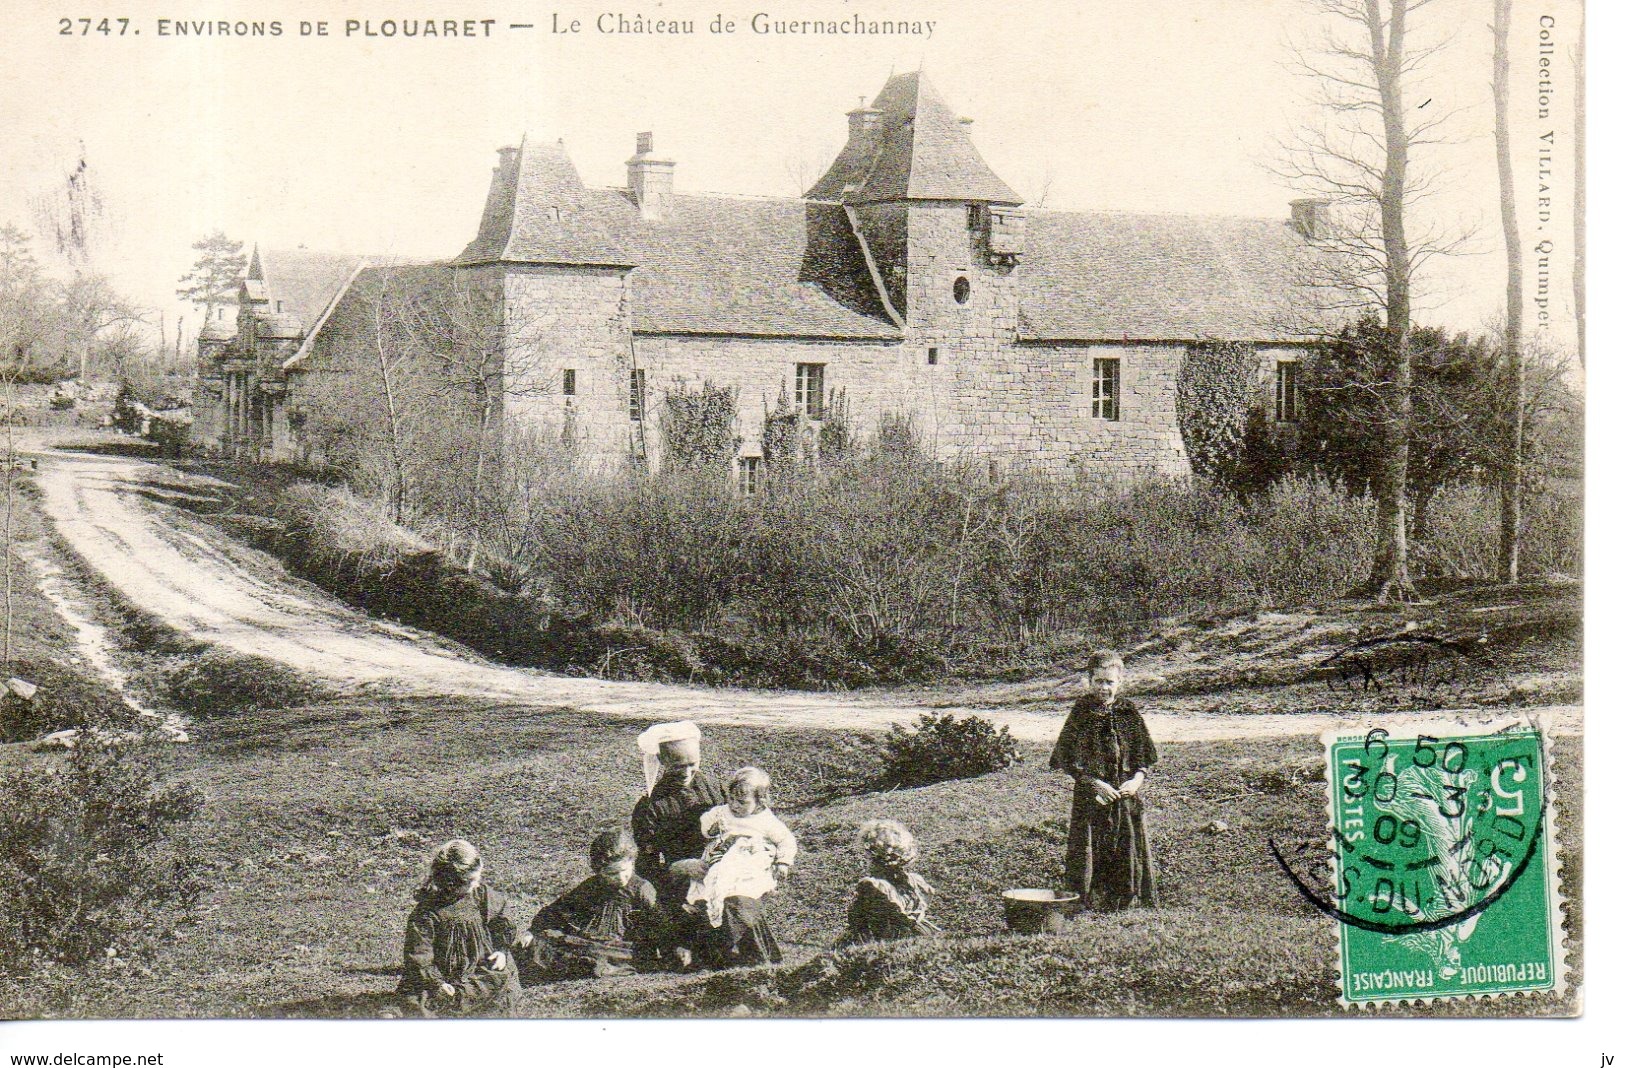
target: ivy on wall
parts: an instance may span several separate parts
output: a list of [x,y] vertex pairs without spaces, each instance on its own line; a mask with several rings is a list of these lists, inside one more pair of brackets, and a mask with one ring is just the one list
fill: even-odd
[[1211,340],[1188,346],[1177,384],[1176,415],[1187,455],[1194,474],[1208,478],[1228,479],[1243,459],[1257,363],[1255,346],[1251,342]]
[[849,400],[845,389],[833,391],[824,410],[824,417],[818,433],[818,452],[821,462],[839,462],[850,453],[854,440]]
[[676,468],[695,470],[728,470],[737,456],[742,439],[737,432],[737,389],[718,385],[706,380],[697,390],[681,386],[666,391],[660,422],[664,463]]
[[805,415],[791,402],[786,384],[781,379],[781,390],[774,408],[764,410],[762,439],[764,463],[772,470],[786,472],[811,462],[807,447],[811,436],[811,427]]

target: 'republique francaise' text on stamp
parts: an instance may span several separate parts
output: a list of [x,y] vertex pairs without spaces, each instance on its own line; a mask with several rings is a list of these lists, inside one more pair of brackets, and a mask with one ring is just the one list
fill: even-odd
[[1565,965],[1551,775],[1546,739],[1538,723],[1524,722],[1494,729],[1447,722],[1325,734],[1332,827],[1331,892],[1318,904],[1337,918],[1340,998],[1347,1005],[1563,990]]

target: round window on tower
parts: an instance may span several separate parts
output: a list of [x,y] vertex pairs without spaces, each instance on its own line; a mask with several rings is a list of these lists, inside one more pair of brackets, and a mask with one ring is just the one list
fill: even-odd
[[967,277],[959,276],[953,284],[953,295],[956,302],[962,305],[967,303],[970,297],[971,285]]

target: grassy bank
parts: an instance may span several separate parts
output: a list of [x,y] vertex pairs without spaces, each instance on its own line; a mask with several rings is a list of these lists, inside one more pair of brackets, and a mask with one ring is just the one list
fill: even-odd
[[[709,976],[648,976],[617,983],[585,982],[527,989],[523,1009],[530,1015],[691,1014],[1141,1013],[1183,1015],[1336,1012],[1332,927],[1296,894],[1267,855],[1268,838],[1314,839],[1324,824],[1324,788],[1301,772],[1319,753],[1315,740],[1166,744],[1152,796],[1151,831],[1162,869],[1165,908],[1115,919],[1088,918],[1068,937],[1045,940],[1004,936],[997,894],[1009,886],[1053,884],[1059,877],[1068,793],[1034,747],[1017,767],[991,776],[909,790],[875,791],[873,759],[852,738],[835,732],[709,729],[708,762],[719,771],[757,761],[774,772],[781,811],[803,842],[804,861],[772,906],[775,927],[791,955],[785,967]],[[209,798],[195,841],[213,876],[200,913],[154,960],[0,984],[0,1016],[370,1016],[393,988],[404,920],[429,847],[456,833],[482,845],[492,884],[512,894],[522,917],[584,874],[583,845],[594,831],[624,820],[641,787],[632,742],[642,723],[602,721],[572,712],[441,702],[365,701],[313,705],[213,721],[193,746],[175,752],[176,771]],[[879,814],[903,819],[925,846],[921,870],[942,892],[936,916],[954,937],[943,942],[830,955],[860,863],[851,845],[857,824]],[[1557,745],[1567,896],[1579,901],[1579,746]],[[1580,919],[1571,913],[1570,940],[1579,943]],[[1222,834],[1203,830],[1215,818],[1229,825]]]
[[[9,633],[5,637],[10,658],[0,669],[0,681],[13,676],[38,686],[31,701],[0,694],[0,742],[28,741],[55,730],[91,726],[128,726],[136,715],[113,684],[83,655],[75,628],[52,597],[76,602],[82,595],[73,570],[73,562],[62,557],[39,510],[26,474],[19,474],[12,499],[12,535],[9,604]],[[89,615],[96,614],[94,605],[76,605]]]

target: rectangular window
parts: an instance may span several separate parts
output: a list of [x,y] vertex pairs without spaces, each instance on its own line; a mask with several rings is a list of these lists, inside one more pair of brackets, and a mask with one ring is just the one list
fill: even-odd
[[796,387],[795,402],[798,410],[813,419],[822,419],[825,413],[825,364],[802,363],[796,365]]
[[1093,362],[1092,403],[1092,418],[1115,421],[1120,418],[1120,360],[1114,357],[1108,358],[1096,358]]
[[564,369],[562,377],[562,393],[565,398],[574,398],[577,394],[576,370],[572,369]]
[[645,373],[643,369],[635,369],[630,372],[630,389],[629,412],[632,422],[638,422],[643,420],[646,407],[646,390]]
[[937,365],[939,361],[939,349],[936,347],[928,347],[927,360],[928,365]]
[[759,491],[761,483],[761,457],[741,457],[739,461],[739,486],[741,494],[748,497],[756,495]]
[[1276,421],[1281,422],[1295,422],[1299,420],[1298,368],[1298,360],[1278,360],[1276,364]]

